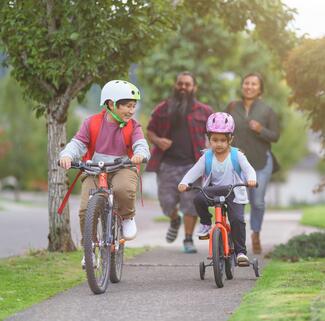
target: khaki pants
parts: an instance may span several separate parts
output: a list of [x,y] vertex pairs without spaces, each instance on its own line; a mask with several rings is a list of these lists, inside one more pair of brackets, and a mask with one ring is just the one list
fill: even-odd
[[[114,173],[110,174],[109,180],[112,186],[114,194],[115,200],[114,198],[115,206],[117,202],[117,210],[119,215],[125,219],[132,218],[135,214],[135,205],[137,184],[138,180],[138,176],[135,170],[127,168],[118,171]],[[94,176],[86,176],[82,182],[81,199],[79,213],[81,235],[82,235],[81,245],[83,245],[83,237],[85,218],[87,210],[87,206],[89,198],[89,193],[91,189],[95,189],[97,186],[98,178]]]

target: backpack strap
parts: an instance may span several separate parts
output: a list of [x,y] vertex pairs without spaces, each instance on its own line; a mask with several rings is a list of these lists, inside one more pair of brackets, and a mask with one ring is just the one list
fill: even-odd
[[[239,149],[235,147],[231,147],[230,152],[231,161],[234,169],[239,176],[241,175],[241,170],[238,159],[238,151]],[[205,176],[208,177],[211,172],[212,168],[212,165],[213,153],[212,149],[207,149],[209,150],[205,151]]]
[[127,152],[128,157],[131,159],[133,155],[132,144],[132,135],[134,127],[132,118],[127,123],[122,129],[123,139],[124,137],[124,142],[126,146]]
[[209,149],[205,151],[205,176],[208,177],[211,172],[212,168],[212,165],[213,153],[212,149]]
[[89,143],[87,147],[87,153],[83,156],[83,161],[91,160],[95,151],[96,143],[97,139],[106,111],[104,108],[100,113],[93,115],[90,120],[89,127]]
[[231,155],[231,161],[234,168],[234,169],[239,176],[241,175],[241,168],[238,159],[238,151],[239,149],[235,147],[231,147],[230,153]]

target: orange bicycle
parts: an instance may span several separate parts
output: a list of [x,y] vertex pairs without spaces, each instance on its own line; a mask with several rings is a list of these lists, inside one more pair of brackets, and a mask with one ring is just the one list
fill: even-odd
[[[211,266],[213,267],[215,282],[218,288],[223,288],[225,276],[229,280],[233,279],[234,273],[234,267],[237,266],[236,258],[234,248],[234,244],[231,235],[231,227],[227,220],[227,215],[228,211],[226,201],[232,192],[234,188],[241,186],[249,187],[247,184],[236,184],[232,185],[229,185],[227,195],[223,196],[219,196],[209,197],[203,189],[203,188],[190,185],[187,190],[194,189],[199,190],[214,208],[215,214],[215,223],[212,227],[207,237],[200,237],[200,239],[209,239],[209,255],[207,259],[211,261],[207,264],[203,261],[199,263],[200,279],[204,280],[206,267]],[[259,277],[259,270],[258,261],[255,257],[249,264],[243,265],[239,265],[240,267],[252,265],[256,277]]]
[[[100,162],[96,163],[88,162],[71,163],[71,168],[78,169],[90,175],[96,176],[98,180],[96,189],[90,191],[84,230],[84,243],[85,267],[89,286],[94,294],[100,294],[106,291],[109,281],[116,283],[120,281],[122,276],[124,249],[124,245],[125,241],[123,237],[122,223],[122,219],[118,214],[116,210],[117,207],[114,198],[113,190],[109,178],[110,174],[115,172],[122,168],[132,167],[136,166],[129,160],[124,160],[118,157],[114,162],[108,163]],[[143,164],[147,161],[143,159]]]

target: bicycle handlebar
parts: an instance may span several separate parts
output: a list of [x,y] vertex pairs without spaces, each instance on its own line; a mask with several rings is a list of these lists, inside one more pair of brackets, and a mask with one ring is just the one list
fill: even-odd
[[[198,186],[193,186],[191,182],[187,187],[186,191],[194,190],[199,190],[204,196],[207,200],[212,202],[215,203],[216,201],[221,202],[225,202],[225,200],[229,197],[232,192],[234,188],[242,186],[249,187],[247,183],[242,183],[231,185],[226,186],[224,187],[228,189],[228,193],[224,196],[219,196],[216,198],[212,198],[206,194],[206,193],[202,187]],[[257,188],[258,187],[258,183],[257,182],[255,188]]]
[[[117,158],[112,162],[106,162],[100,161],[96,163],[94,163],[91,161],[81,162],[83,161],[75,162],[71,162],[71,168],[75,169],[79,169],[82,171],[90,172],[91,173],[98,174],[101,172],[112,172],[117,170],[121,168],[134,167],[136,167],[136,164],[132,163],[130,159]],[[141,163],[147,163],[147,159],[145,158],[144,158]],[[60,161],[58,161],[58,165],[60,166]]]

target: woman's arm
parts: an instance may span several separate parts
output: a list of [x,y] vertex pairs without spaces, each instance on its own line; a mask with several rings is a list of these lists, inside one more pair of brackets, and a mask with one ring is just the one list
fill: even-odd
[[265,140],[271,143],[273,143],[277,142],[280,136],[280,132],[279,127],[278,120],[277,116],[271,108],[269,110],[268,122],[268,126],[266,127],[262,127],[260,133],[260,137]]
[[238,151],[238,161],[241,169],[245,177],[246,181],[256,181],[256,172],[252,166],[248,161],[245,155],[245,154],[240,151]]

